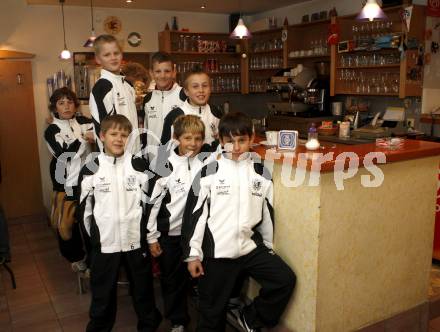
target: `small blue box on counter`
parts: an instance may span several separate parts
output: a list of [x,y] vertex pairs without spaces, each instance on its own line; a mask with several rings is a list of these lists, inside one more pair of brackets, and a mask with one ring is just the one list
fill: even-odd
[[292,130],[280,130],[278,136],[278,149],[294,150],[297,148],[298,142],[298,131]]

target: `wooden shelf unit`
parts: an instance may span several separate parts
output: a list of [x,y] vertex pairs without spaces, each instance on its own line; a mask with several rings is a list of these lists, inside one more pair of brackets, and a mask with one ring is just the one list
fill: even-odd
[[[404,98],[410,96],[422,96],[423,74],[423,67],[417,64],[418,50],[406,50],[403,60],[396,64],[389,64],[374,66],[341,66],[340,58],[344,55],[387,54],[396,53],[400,51],[396,48],[391,48],[376,50],[352,50],[349,52],[338,53],[336,44],[331,47],[331,63],[330,96],[341,94],[356,95],[389,95]],[[358,71],[363,70],[380,74],[384,70],[392,72],[398,72],[399,76],[399,92],[390,94],[386,93],[358,93],[352,90],[345,89],[340,79],[340,70],[354,70]],[[374,27],[374,23],[361,22],[356,20],[354,15],[332,18],[332,22],[338,24],[340,33],[339,41],[353,40],[355,35],[362,35],[363,33],[358,31],[362,26],[366,27],[368,24]],[[425,23],[426,23],[425,6],[413,5],[413,9],[410,28],[407,34],[407,38],[415,38],[422,44],[424,43]],[[401,22],[400,13],[405,6],[398,6],[383,9],[392,25],[387,31],[375,30],[372,34],[383,33],[388,33],[403,36],[404,32],[404,27]],[[415,71],[419,74],[416,79],[411,80],[409,77]]]
[[[244,41],[230,39],[228,33],[207,33],[176,31],[166,30],[159,33],[158,37],[159,41],[159,50],[169,53],[178,68],[184,68],[188,70],[192,63],[201,65],[215,79],[220,78],[224,76],[228,77],[240,75],[240,92],[245,93],[244,87],[247,83],[245,73],[246,59],[241,57],[241,51],[244,50]],[[218,70],[221,65],[234,65],[239,67],[239,71],[235,71]],[[185,71],[179,70],[177,79],[181,85]],[[209,47],[212,52],[206,52],[200,51],[199,45],[204,50]],[[237,93],[237,91],[229,92],[225,91],[222,93]],[[211,65],[213,61],[216,65]],[[208,46],[209,43],[212,47]],[[184,49],[189,48],[190,50]]]

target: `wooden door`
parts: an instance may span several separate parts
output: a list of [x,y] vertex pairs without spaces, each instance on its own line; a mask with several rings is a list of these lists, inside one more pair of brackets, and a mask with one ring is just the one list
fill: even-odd
[[36,123],[34,107],[31,61],[14,61],[0,60],[0,159],[1,169],[0,202],[8,219],[18,218],[27,216],[40,214],[44,213],[42,198],[41,179],[37,139]]

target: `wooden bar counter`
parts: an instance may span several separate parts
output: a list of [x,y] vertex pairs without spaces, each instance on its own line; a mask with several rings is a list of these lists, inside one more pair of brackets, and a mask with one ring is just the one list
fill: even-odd
[[[429,142],[406,140],[400,149],[377,148],[375,144],[345,145],[324,142],[318,153],[327,154],[326,161],[321,163],[318,154],[308,153],[303,146],[299,146],[296,152],[281,152],[260,146],[254,148],[273,172],[275,223],[275,250],[290,265],[297,275],[297,286],[281,323],[291,331],[300,332],[318,331],[331,332],[355,331],[372,325],[392,327],[394,317],[405,312],[412,313],[401,330],[418,326],[423,331],[428,321],[427,308],[432,249],[440,144]],[[251,282],[249,294],[255,294],[257,287]]]

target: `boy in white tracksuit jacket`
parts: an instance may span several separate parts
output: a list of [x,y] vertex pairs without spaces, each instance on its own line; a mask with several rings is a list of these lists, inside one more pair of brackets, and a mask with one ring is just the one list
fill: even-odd
[[179,117],[174,124],[174,135],[179,144],[172,147],[164,169],[168,170],[167,174],[163,174],[155,180],[154,188],[151,197],[152,206],[148,223],[149,232],[147,237],[152,255],[158,258],[161,270],[161,283],[165,309],[165,316],[172,322],[172,329],[182,330],[189,321],[188,317],[186,295],[187,282],[189,276],[182,258],[181,237],[182,218],[191,184],[203,165],[202,157],[199,153],[204,139],[204,126],[199,117],[191,115]]
[[53,116],[51,124],[46,128],[44,136],[49,150],[53,156],[50,165],[50,171],[53,187],[53,193],[51,217],[51,224],[57,234],[60,252],[72,265],[72,269],[76,272],[86,270],[85,255],[79,224],[76,220],[75,215],[76,204],[75,198],[78,188],[78,176],[82,165],[90,151],[90,143],[93,139],[93,125],[91,120],[81,116],[76,116],[76,111],[79,104],[75,93],[67,88],[63,87],[54,91],[50,99],[49,108]]
[[251,304],[245,307],[237,313],[237,321],[247,332],[263,327],[272,327],[276,325],[289,300],[295,284],[295,275],[291,270],[273,250],[273,209],[272,204],[273,186],[269,172],[258,162],[254,161],[249,152],[254,137],[251,119],[241,113],[229,113],[221,119],[219,126],[219,138],[225,152],[215,161],[203,167],[199,177],[195,179],[190,192],[184,213],[182,231],[182,241],[184,248],[184,257],[188,264],[188,269],[193,277],[199,277],[199,319],[197,331],[225,331],[225,311],[227,303],[238,277],[243,274],[249,275],[261,285],[261,291]]
[[120,73],[122,58],[122,51],[115,37],[108,35],[102,35],[97,37],[94,42],[96,62],[102,66],[101,75],[93,87],[90,95],[89,104],[90,111],[95,127],[95,134],[97,145],[100,151],[103,151],[103,145],[99,138],[101,121],[108,115],[121,114],[128,118],[133,128],[133,136],[129,151],[134,154],[138,153],[140,149],[140,140],[137,132],[138,126],[138,118],[135,100],[135,93],[134,89],[125,79]]
[[101,124],[100,138],[106,151],[84,167],[80,174],[80,219],[83,224],[91,244],[90,260],[92,300],[90,310],[90,320],[87,327],[87,332],[100,331],[111,331],[116,317],[116,286],[120,267],[125,261],[130,277],[134,306],[138,317],[137,331],[155,331],[162,317],[155,306],[151,266],[151,261],[146,244],[147,227],[146,206],[149,175],[146,161],[141,158],[135,158],[129,153],[124,153],[125,145],[132,127],[128,119],[121,115],[114,115],[105,118]]
[[203,151],[214,151],[218,145],[218,125],[222,114],[215,109],[210,107],[208,103],[211,93],[211,82],[207,73],[198,68],[194,68],[186,77],[184,83],[184,90],[188,98],[183,105],[178,108],[173,109],[165,118],[163,128],[161,140],[162,145],[167,144],[173,136],[173,123],[178,116],[191,114],[200,117],[205,126],[205,137]]
[[148,130],[148,134],[143,136],[143,145],[147,145],[147,152],[152,155],[149,157],[155,157],[157,153],[157,148],[160,144],[160,140],[165,118],[172,110],[181,106],[187,98],[181,86],[175,82],[176,73],[174,67],[174,63],[171,56],[167,53],[161,52],[156,52],[151,59],[151,64],[150,75],[155,83],[154,90],[146,94],[143,101],[145,117],[144,118],[144,128]]

